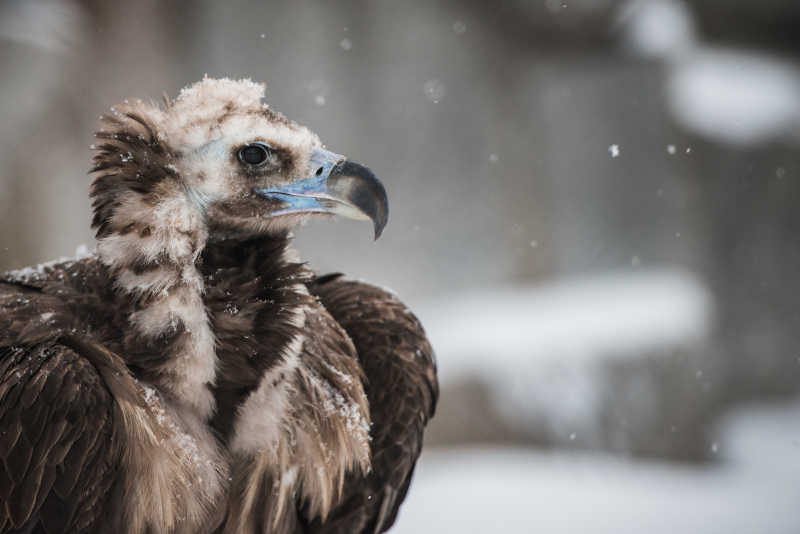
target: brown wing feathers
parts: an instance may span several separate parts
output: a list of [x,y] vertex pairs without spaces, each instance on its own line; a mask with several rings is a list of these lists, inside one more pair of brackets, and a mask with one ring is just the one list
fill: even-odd
[[116,477],[117,460],[121,452],[119,437],[114,422],[114,399],[133,399],[133,381],[121,359],[98,345],[81,339],[86,331],[73,326],[94,311],[92,305],[69,305],[55,295],[71,294],[73,288],[63,284],[51,284],[52,280],[66,279],[82,285],[92,277],[69,275],[87,265],[63,264],[27,276],[25,283],[0,282],[0,504],[0,532],[79,533],[89,531],[105,511],[105,503]]
[[37,523],[48,533],[81,532],[93,524],[102,511],[102,502],[113,483],[113,458],[117,453],[112,425],[112,400],[97,371],[89,361],[64,345],[54,344],[29,347],[6,347],[0,351],[2,366],[0,377],[0,457],[0,499],[3,503],[0,519],[0,532],[28,528],[35,532]]
[[357,348],[359,360],[366,376],[365,386],[373,422],[371,430],[372,470],[366,477],[351,477],[347,480],[341,503],[325,523],[311,522],[307,532],[322,533],[383,532],[391,527],[408,488],[416,461],[421,451],[424,426],[433,415],[438,395],[438,386],[433,351],[417,318],[392,293],[366,284],[324,276],[310,286],[311,292],[319,297],[332,316],[349,334]]

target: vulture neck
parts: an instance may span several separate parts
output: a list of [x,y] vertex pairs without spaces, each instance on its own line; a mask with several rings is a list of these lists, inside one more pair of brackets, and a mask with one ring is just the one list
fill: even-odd
[[208,420],[214,410],[214,397],[211,389],[215,383],[217,363],[215,341],[203,299],[204,280],[196,265],[209,237],[203,213],[184,194],[159,198],[153,206],[140,197],[124,198],[114,216],[113,231],[99,239],[98,250],[101,261],[109,268],[124,305],[132,310],[128,317],[129,326],[124,335],[125,350],[132,355],[130,364],[141,369],[141,375],[171,401]]

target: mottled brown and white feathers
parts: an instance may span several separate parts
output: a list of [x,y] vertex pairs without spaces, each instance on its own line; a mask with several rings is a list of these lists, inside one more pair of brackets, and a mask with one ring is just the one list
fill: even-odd
[[[0,533],[116,532],[120,534],[378,532],[389,528],[406,491],[438,393],[432,352],[418,321],[393,295],[367,285],[331,277],[317,278],[291,251],[289,229],[312,215],[296,211],[283,214],[281,201],[252,191],[289,187],[313,173],[313,153],[322,149],[317,136],[262,105],[263,85],[206,78],[163,107],[139,101],[126,102],[104,117],[95,159],[92,191],[98,252],[75,260],[0,274]],[[269,166],[249,167],[236,155],[242,146],[255,141],[269,145]]]

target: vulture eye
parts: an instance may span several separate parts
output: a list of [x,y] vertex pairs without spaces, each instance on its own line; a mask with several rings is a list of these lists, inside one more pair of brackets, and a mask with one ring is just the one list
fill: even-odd
[[253,166],[260,166],[269,160],[273,150],[268,145],[261,143],[253,143],[240,149],[238,155],[240,162]]

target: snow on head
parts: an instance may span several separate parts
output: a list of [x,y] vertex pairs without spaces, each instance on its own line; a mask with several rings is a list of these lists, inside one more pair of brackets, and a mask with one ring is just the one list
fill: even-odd
[[191,109],[214,102],[226,104],[230,103],[237,107],[258,107],[265,94],[265,84],[254,82],[250,79],[233,80],[228,78],[216,79],[205,77],[203,79],[183,88],[180,92],[174,104],[174,108],[187,107]]
[[169,120],[172,124],[179,123],[181,119],[189,118],[193,123],[202,122],[222,115],[226,110],[235,109],[241,110],[250,109],[258,109],[262,107],[261,101],[265,94],[265,85],[248,79],[232,80],[227,78],[215,79],[205,77],[200,81],[183,88],[168,110]]

